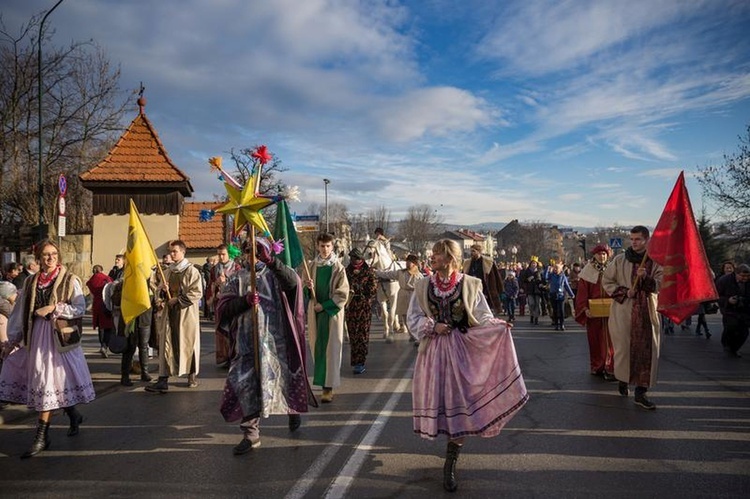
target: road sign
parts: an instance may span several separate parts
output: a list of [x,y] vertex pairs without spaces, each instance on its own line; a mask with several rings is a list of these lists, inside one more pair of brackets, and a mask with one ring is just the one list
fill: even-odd
[[622,249],[623,245],[622,242],[622,238],[610,238],[609,244],[612,249]]
[[320,230],[319,223],[318,221],[296,221],[295,224],[295,229],[299,232],[316,232]]
[[58,213],[61,217],[62,216],[66,215],[65,211],[66,209],[66,204],[65,197],[61,194],[58,199]]
[[59,217],[58,215],[58,237],[61,238],[66,236],[66,218],[64,215],[60,215]]
[[300,222],[319,222],[320,218],[319,215],[295,215],[295,221]]
[[67,180],[64,174],[60,174],[58,181],[58,186],[61,198],[65,196],[67,191]]

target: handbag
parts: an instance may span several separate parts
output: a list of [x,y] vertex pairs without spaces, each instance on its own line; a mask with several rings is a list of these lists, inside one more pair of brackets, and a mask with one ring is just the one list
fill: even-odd
[[108,345],[108,349],[113,353],[118,354],[122,354],[127,349],[128,343],[128,337],[118,334],[113,334],[109,336]]
[[609,317],[610,313],[610,309],[613,299],[611,298],[598,298],[594,299],[588,299],[589,311],[589,316],[592,318],[600,318]]
[[71,350],[80,346],[83,328],[82,321],[84,320],[80,317],[71,319],[61,318],[54,319],[54,335],[56,342],[58,352],[66,352]]

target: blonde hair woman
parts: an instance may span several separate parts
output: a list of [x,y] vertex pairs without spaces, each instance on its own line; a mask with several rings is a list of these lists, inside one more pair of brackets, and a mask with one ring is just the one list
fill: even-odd
[[498,435],[502,428],[527,401],[528,396],[518,363],[509,327],[506,322],[494,318],[483,292],[480,280],[459,272],[462,262],[461,249],[455,241],[445,239],[437,242],[433,247],[431,259],[433,275],[416,283],[407,318],[410,330],[421,341],[415,367],[413,386],[413,410],[414,432],[424,438],[433,439],[442,434],[449,437],[443,471],[443,487],[452,493],[458,487],[455,472],[457,459],[466,436],[492,437]]
[[[37,244],[36,258],[41,262],[40,271],[26,279],[8,323],[9,341],[1,354],[7,358],[0,377],[0,399],[23,404],[38,412],[37,433],[30,449],[20,457],[29,458],[48,448],[50,444],[48,433],[52,412],[62,407],[70,420],[68,436],[77,435],[83,418],[75,406],[80,403],[87,403],[95,398],[94,388],[85,357],[78,341],[64,345],[57,339],[61,336],[54,330],[57,319],[75,319],[83,316],[86,306],[80,279],[59,263],[60,253],[59,247],[52,240],[45,240]],[[15,349],[22,344],[23,348]]]

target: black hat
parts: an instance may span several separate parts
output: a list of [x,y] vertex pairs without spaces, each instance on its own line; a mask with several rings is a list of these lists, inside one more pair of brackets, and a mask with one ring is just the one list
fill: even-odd
[[350,258],[364,260],[364,256],[361,250],[355,247],[348,254]]

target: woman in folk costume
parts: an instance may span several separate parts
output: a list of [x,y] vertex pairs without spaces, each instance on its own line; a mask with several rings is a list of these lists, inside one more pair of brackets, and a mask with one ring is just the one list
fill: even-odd
[[415,341],[416,337],[408,330],[408,326],[406,318],[410,301],[415,287],[416,281],[424,277],[420,271],[418,258],[411,254],[406,257],[406,269],[401,269],[390,271],[376,271],[377,278],[397,280],[399,285],[399,289],[397,297],[396,313],[402,326],[410,335],[410,341]]
[[310,276],[305,282],[310,299],[308,306],[307,323],[309,338],[314,364],[313,385],[323,387],[321,402],[330,403],[333,399],[333,388],[340,386],[340,376],[345,318],[344,308],[349,294],[349,285],[344,267],[339,261],[333,249],[333,237],[329,234],[320,234],[317,239],[318,254],[309,266]]
[[442,434],[449,438],[443,472],[443,487],[452,492],[457,489],[455,470],[458,457],[466,436],[492,437],[498,435],[502,428],[529,399],[517,359],[510,329],[504,321],[495,319],[483,294],[480,280],[459,272],[461,264],[461,249],[455,241],[445,239],[437,242],[432,249],[433,276],[418,281],[410,305],[407,319],[410,329],[422,340],[415,366],[413,385],[413,410],[414,432],[424,438],[433,439]]
[[350,263],[346,268],[346,274],[350,289],[350,297],[345,309],[345,318],[349,339],[351,355],[351,365],[353,369],[353,373],[358,375],[364,373],[368,351],[372,312],[372,302],[377,293],[377,279],[373,270],[365,262],[363,252],[357,248],[353,248],[349,253]]
[[[307,412],[308,400],[314,400],[308,383],[305,364],[305,346],[302,289],[297,274],[280,260],[274,258],[271,245],[265,238],[257,238],[256,243],[257,262],[252,261],[250,241],[245,243],[246,266],[256,265],[256,281],[255,294],[251,290],[251,272],[247,269],[232,274],[216,305],[217,327],[231,339],[230,343],[234,348],[221,403],[220,411],[227,422],[241,421],[240,427],[244,435],[243,439],[233,450],[234,455],[240,455],[260,446],[260,418],[275,414],[289,415],[289,429],[294,432],[301,424],[300,413]],[[254,321],[252,309],[257,304],[257,322]],[[258,324],[257,334],[254,323]]]
[[[0,400],[24,404],[38,412],[37,433],[30,449],[20,457],[29,458],[48,448],[50,444],[48,433],[52,411],[62,408],[69,418],[70,424],[67,434],[73,436],[78,434],[83,417],[76,409],[77,404],[90,402],[96,397],[90,373],[79,341],[63,346],[54,328],[57,318],[72,319],[83,317],[86,304],[80,279],[59,264],[59,248],[52,240],[44,240],[37,245],[36,257],[41,263],[40,271],[25,281],[24,288],[18,295],[18,302],[10,318],[8,328],[9,342],[4,346],[2,354],[6,358],[0,378]],[[22,343],[23,347],[15,348]]]
[[614,381],[614,350],[608,328],[608,316],[597,314],[592,315],[589,300],[596,299],[611,298],[604,288],[602,282],[602,276],[609,262],[611,250],[607,244],[599,244],[593,248],[591,261],[586,264],[580,272],[577,290],[575,297],[575,320],[586,328],[590,354],[590,371],[592,375],[600,376],[609,381]]

